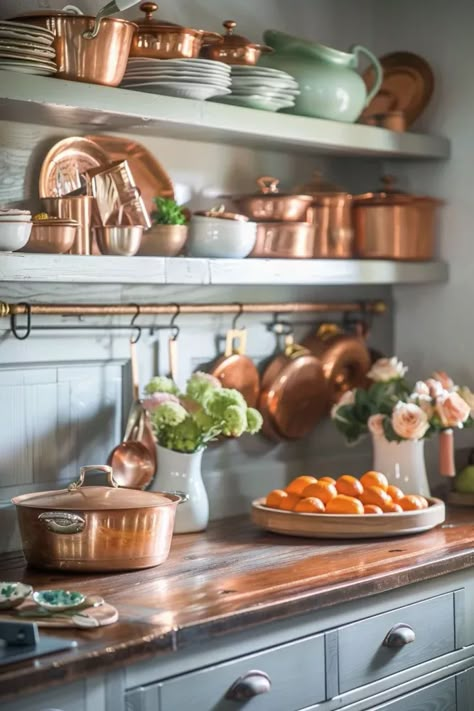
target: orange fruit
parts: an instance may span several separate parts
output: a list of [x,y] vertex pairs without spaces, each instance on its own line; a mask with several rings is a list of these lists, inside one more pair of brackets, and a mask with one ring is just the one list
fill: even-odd
[[319,498],[313,497],[309,497],[300,499],[293,509],[295,512],[316,513],[324,513],[325,509],[323,502]]
[[278,489],[274,489],[268,494],[266,498],[265,505],[272,508],[280,508],[283,501],[288,497],[288,493],[286,491]]
[[346,495],[352,497],[358,497],[364,492],[364,488],[360,481],[356,477],[348,475],[343,475],[339,477],[336,483],[336,488],[339,494]]
[[398,502],[393,502],[393,501],[386,504],[382,507],[384,513],[400,513],[404,511]]
[[310,476],[304,475],[293,479],[290,483],[285,489],[288,493],[293,493],[301,495],[304,489],[308,486],[317,482],[317,478]]
[[319,481],[334,484],[336,484],[336,480],[335,479],[331,477],[326,476],[320,478]]
[[391,499],[384,489],[378,486],[372,485],[374,486],[367,486],[360,497],[361,502],[365,505],[371,504],[378,506],[383,509],[384,506],[391,502]]
[[280,505],[280,509],[283,510],[289,511],[293,510],[295,506],[299,501],[301,497],[297,494],[289,493],[286,498],[283,499]]
[[337,490],[334,484],[328,482],[324,482],[320,480],[317,483],[309,485],[303,492],[303,497],[306,498],[310,497],[314,497],[318,498],[325,504],[337,495]]
[[427,500],[424,496],[420,495],[413,495],[415,496],[419,499],[422,505],[422,508],[425,509],[429,507],[429,504]]
[[404,492],[398,487],[393,485],[389,485],[387,489],[387,494],[391,497],[393,501],[397,502],[398,501],[404,496]]
[[377,472],[373,471],[369,471],[364,473],[360,479],[361,484],[366,488],[373,486],[377,486],[381,488],[385,491],[387,491],[388,485],[388,481],[384,474]]
[[358,514],[360,515],[364,513],[364,507],[360,501],[357,498],[340,494],[330,500],[326,506],[326,513],[331,514]]
[[378,506],[372,504],[368,504],[364,506],[364,513],[367,514],[376,514],[378,515],[383,514],[383,510]]
[[421,499],[424,498],[417,495],[406,495],[400,499],[398,503],[402,507],[403,511],[409,511],[420,510],[425,507]]

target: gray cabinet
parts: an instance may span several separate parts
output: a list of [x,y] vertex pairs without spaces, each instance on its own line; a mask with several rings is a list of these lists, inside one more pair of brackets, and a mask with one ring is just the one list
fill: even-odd
[[462,707],[457,704],[456,695],[456,681],[455,677],[450,677],[403,696],[393,701],[384,704],[371,707],[369,711],[472,711],[474,704],[468,707]]

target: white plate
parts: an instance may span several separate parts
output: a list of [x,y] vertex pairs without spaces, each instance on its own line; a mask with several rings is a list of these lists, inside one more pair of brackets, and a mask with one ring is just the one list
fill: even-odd
[[0,48],[0,59],[5,60],[15,60],[17,61],[22,60],[31,64],[39,64],[47,66],[51,68],[57,69],[56,65],[51,59],[44,57],[36,56],[38,57],[23,54],[23,52],[19,52],[17,53],[6,51]]
[[148,76],[144,76],[133,78],[125,76],[121,86],[128,86],[143,83],[160,83],[164,82],[177,83],[189,83],[207,85],[223,88],[230,88],[230,82],[226,80],[209,78],[186,77],[178,78],[172,75],[164,75],[160,77]]
[[200,100],[205,100],[217,96],[224,96],[230,94],[230,89],[219,88],[208,85],[190,84],[171,82],[158,82],[154,83],[148,83],[138,84],[128,87],[129,90],[142,91],[146,93],[159,94],[184,98],[188,98]]
[[194,71],[190,69],[185,69],[181,70],[164,68],[164,69],[143,68],[129,69],[125,72],[125,76],[141,76],[150,75],[159,77],[163,75],[168,76],[172,75],[178,78],[185,77],[202,78],[209,77],[217,79],[221,81],[231,82],[231,76],[218,72],[213,72],[206,70]]
[[166,60],[142,58],[130,58],[128,61],[128,66],[147,66],[164,67],[162,66],[179,68],[181,69],[185,67],[202,68],[202,69],[207,68],[213,71],[220,71],[226,74],[230,74],[231,69],[230,66],[223,63],[210,60],[198,59],[175,59]]
[[236,87],[232,83],[231,88],[233,94],[240,95],[252,95],[259,94],[257,95],[272,97],[277,96],[281,96],[286,99],[300,95],[300,91],[296,89],[289,89],[269,88],[259,85],[258,86],[242,88]]
[[260,76],[280,78],[290,78],[294,80],[293,76],[287,72],[280,70],[265,67],[257,65],[255,66],[232,65],[231,69],[232,75],[253,76]]
[[54,40],[54,36],[43,36],[35,34],[31,34],[28,32],[22,32],[13,28],[0,27],[0,38],[5,39],[17,40],[33,42],[45,47],[51,46]]
[[57,73],[57,67],[52,68],[52,67],[37,63],[32,63],[15,61],[11,61],[0,59],[0,69],[4,69],[6,71],[42,76],[49,76]]
[[275,79],[271,78],[267,79],[263,82],[258,78],[240,79],[232,76],[232,84],[236,86],[243,87],[262,86],[283,89],[291,88],[298,89],[299,85],[294,81],[289,81],[281,79]]
[[10,20],[0,20],[0,28],[11,29],[22,31],[22,30],[26,31],[31,34],[51,37],[52,41],[56,37],[52,31],[46,28],[42,27],[21,22],[17,22]]
[[267,97],[258,95],[240,96],[232,95],[215,98],[217,99],[210,99],[217,102],[253,109],[263,110],[275,112],[283,109],[292,107],[295,105],[293,101],[272,100]]
[[56,51],[52,48],[36,45],[30,42],[16,42],[13,40],[5,40],[0,37],[0,49],[7,52],[18,53],[26,57],[36,57],[48,59],[54,59],[56,56]]

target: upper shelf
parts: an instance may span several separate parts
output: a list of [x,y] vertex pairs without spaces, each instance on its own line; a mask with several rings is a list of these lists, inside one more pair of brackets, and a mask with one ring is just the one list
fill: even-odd
[[0,282],[33,283],[51,283],[181,285],[313,285],[317,286],[417,284],[443,282],[448,279],[448,266],[441,262],[409,263],[380,260],[350,260],[210,259],[56,255],[11,253],[2,255],[0,259]]
[[444,138],[414,133],[396,133],[375,127],[322,120],[236,107],[215,103],[133,92],[127,90],[8,72],[0,72],[0,119],[25,123],[36,123],[73,129],[81,132],[116,131],[146,132],[160,136],[241,145],[311,154],[336,154],[348,156],[365,156],[420,159],[442,159],[450,157],[450,142]]

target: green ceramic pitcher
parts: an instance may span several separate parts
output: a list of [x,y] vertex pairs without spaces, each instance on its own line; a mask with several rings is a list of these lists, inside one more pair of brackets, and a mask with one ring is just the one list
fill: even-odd
[[[273,30],[268,30],[264,32],[264,41],[275,50],[274,54],[267,55],[259,60],[260,65],[282,70],[293,76],[299,84],[300,94],[295,101],[295,106],[286,112],[295,114],[345,122],[355,122],[366,106],[380,89],[383,77],[383,70],[377,58],[365,47],[356,44],[349,52],[344,52]],[[375,82],[368,94],[363,78],[356,72],[360,54],[368,57],[375,70]]]

